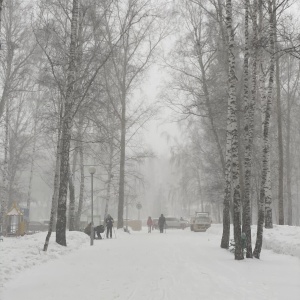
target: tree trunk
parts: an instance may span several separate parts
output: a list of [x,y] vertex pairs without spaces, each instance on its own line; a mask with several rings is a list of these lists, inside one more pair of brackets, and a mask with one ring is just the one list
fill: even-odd
[[273,21],[274,15],[273,4],[273,0],[269,0],[268,3],[269,14],[270,38],[270,68],[268,89],[267,100],[263,125],[263,146],[262,169],[260,195],[259,208],[257,230],[257,237],[255,247],[253,254],[254,257],[259,259],[261,251],[262,246],[263,234],[263,225],[266,213],[266,228],[272,228],[272,216],[270,192],[270,186],[268,185],[269,155],[270,148],[269,137],[270,118],[271,114],[272,94],[273,89],[275,56],[274,49],[274,25]]
[[226,10],[227,30],[229,38],[228,52],[229,62],[228,90],[229,94],[228,105],[228,125],[227,129],[230,133],[231,137],[231,142],[232,178],[233,203],[234,215],[233,214],[234,225],[235,255],[235,259],[239,260],[243,259],[243,251],[241,241],[241,222],[240,218],[241,212],[241,204],[239,169],[239,156],[238,139],[237,116],[236,89],[235,61],[234,50],[234,33],[232,25],[232,5],[231,0],[226,0]]
[[82,117],[79,121],[79,132],[78,136],[79,142],[79,148],[80,168],[80,188],[79,193],[78,208],[76,214],[76,229],[79,230],[80,230],[80,221],[82,212],[84,195],[84,181],[85,183],[84,176],[84,161],[83,146],[82,137],[83,139],[82,133],[83,127],[82,123],[83,121]]
[[70,174],[69,179],[69,194],[70,192],[69,201],[69,231],[73,231],[76,230],[75,213],[75,186],[74,182],[77,163],[78,149],[79,141],[77,141],[75,145],[74,153],[73,158],[72,171],[70,166],[69,170]]
[[[109,155],[110,155],[109,159],[108,174],[107,184],[106,193],[106,199],[104,215],[104,220],[106,219],[108,213],[108,209],[110,200],[111,188],[111,181],[113,176],[112,171],[112,166],[113,168],[112,162],[114,154],[113,138],[111,138],[110,143],[110,151]],[[104,227],[106,225],[104,221]]]
[[254,2],[253,21],[253,35],[254,52],[252,66],[252,84],[251,99],[249,98],[248,85],[248,79],[249,75],[248,72],[249,50],[249,34],[248,30],[249,10],[249,0],[245,0],[245,46],[244,69],[244,90],[245,112],[245,151],[244,166],[245,172],[244,189],[243,212],[243,221],[242,232],[244,232],[246,236],[246,258],[252,258],[251,228],[250,203],[251,178],[252,160],[253,137],[254,113],[254,109],[256,97],[256,87],[257,65],[257,50],[256,46],[257,42],[257,1]]
[[277,19],[275,16],[274,20],[275,40],[276,63],[276,85],[277,107],[277,115],[278,137],[278,154],[279,158],[278,173],[278,207],[279,221],[279,225],[284,225],[284,215],[283,192],[283,169],[284,165],[283,154],[283,147],[282,124],[282,120],[281,99],[280,80],[279,57],[280,59],[277,37]]
[[[291,177],[291,151],[290,147],[291,143],[291,110],[290,79],[290,70],[288,70],[287,99],[287,104],[286,133],[287,134],[286,141],[286,173],[287,195],[287,224],[291,226],[292,224],[293,226],[292,219],[292,208]],[[288,68],[290,69],[290,63]]]
[[73,0],[71,27],[70,56],[68,75],[67,82],[67,88],[65,100],[64,114],[62,128],[62,143],[61,154],[60,177],[60,184],[58,202],[57,218],[56,231],[56,242],[61,245],[66,246],[66,214],[67,192],[69,176],[69,154],[70,146],[71,132],[73,117],[73,109],[74,103],[73,99],[74,95],[74,86],[76,75],[76,68],[75,64],[76,56],[77,31],[79,11],[78,6],[78,0]]
[[270,125],[271,109],[273,97],[274,76],[275,60],[275,47],[274,38],[275,34],[274,29],[274,18],[276,17],[275,6],[275,0],[269,0],[270,28],[270,69],[268,89],[266,114],[264,126],[264,132],[263,134],[265,142],[266,152],[266,164],[267,170],[265,186],[265,194],[264,192],[265,200],[265,228],[273,228],[272,211],[272,200],[271,189],[270,166],[270,148],[269,131]]
[[49,227],[44,246],[43,251],[47,251],[49,243],[50,238],[53,230],[56,223],[57,213],[58,198],[59,186],[60,178],[60,174],[61,146],[61,137],[60,139],[61,133],[61,125],[59,125],[58,128],[58,138],[57,142],[56,161],[55,171],[54,182],[54,189],[52,198],[51,209]]
[[123,228],[123,221],[124,203],[124,199],[125,179],[125,155],[126,143],[125,139],[126,133],[126,110],[125,95],[122,100],[122,106],[121,127],[121,142],[120,149],[121,147],[120,160],[120,168],[119,189],[119,193],[118,214],[118,221],[117,228]]
[[226,0],[226,22],[228,37],[228,61],[229,65],[228,76],[228,92],[229,96],[228,101],[227,130],[226,159],[226,182],[223,217],[223,234],[221,243],[221,247],[228,248],[230,228],[229,219],[229,212],[231,189],[232,187],[233,195],[233,211],[234,229],[235,251],[235,259],[239,260],[243,259],[243,252],[241,242],[241,223],[240,219],[241,209],[241,201],[239,177],[239,158],[237,118],[236,87],[235,65],[234,46],[234,34],[232,26],[232,5],[231,0]]
[[[74,174],[69,167],[69,173],[70,171],[69,178],[69,194],[70,192],[69,201],[69,231],[74,231],[75,229],[75,192],[74,179],[73,181]],[[75,158],[73,161],[74,162]]]
[[6,103],[6,107],[5,126],[5,131],[4,152],[3,173],[2,181],[3,179],[3,189],[1,203],[1,226],[0,231],[2,228],[3,235],[6,235],[7,230],[6,217],[8,206],[8,198],[9,179],[8,162],[9,132],[9,105],[7,101]]
[[[29,185],[27,199],[27,207],[29,215],[29,220],[27,221],[30,221],[30,212],[31,196],[32,182],[33,178],[34,164],[34,160],[36,152],[36,140],[37,128],[38,110],[38,99],[36,99],[36,103],[34,120],[33,137],[33,146],[31,160],[30,170]],[[38,94],[39,96],[39,93]]]

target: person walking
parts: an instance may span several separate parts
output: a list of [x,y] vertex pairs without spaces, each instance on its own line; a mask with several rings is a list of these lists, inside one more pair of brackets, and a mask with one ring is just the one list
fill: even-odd
[[166,220],[163,214],[161,214],[160,218],[159,216],[158,224],[160,231],[160,233],[163,233],[164,227],[165,229],[166,221]]
[[152,222],[151,216],[149,216],[147,222],[148,229],[148,233],[151,233],[151,229],[153,225],[153,220]]
[[107,227],[106,237],[109,238],[109,235],[111,239],[112,237],[112,230],[114,221],[110,214],[108,214],[106,220],[106,229]]

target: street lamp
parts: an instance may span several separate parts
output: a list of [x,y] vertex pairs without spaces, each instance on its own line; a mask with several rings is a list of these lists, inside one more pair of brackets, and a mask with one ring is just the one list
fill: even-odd
[[96,168],[92,166],[90,167],[89,168],[89,172],[91,175],[91,228],[90,239],[90,243],[91,247],[93,245],[94,237],[94,233],[93,216],[93,175],[95,174],[96,170]]

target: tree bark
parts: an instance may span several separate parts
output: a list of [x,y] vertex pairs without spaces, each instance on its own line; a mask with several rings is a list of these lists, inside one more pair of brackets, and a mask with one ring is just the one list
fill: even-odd
[[44,246],[43,251],[47,251],[49,243],[50,238],[55,224],[56,224],[57,214],[58,197],[60,178],[60,170],[61,150],[61,137],[60,139],[61,133],[61,126],[59,123],[58,130],[58,138],[57,142],[56,161],[55,171],[54,182],[54,189],[52,198],[51,209],[49,227]]
[[234,216],[233,214],[234,225],[235,255],[235,259],[239,260],[243,259],[243,251],[241,241],[241,222],[240,218],[241,212],[241,196],[239,172],[239,156],[238,139],[237,116],[236,89],[235,61],[234,48],[234,33],[232,23],[232,5],[231,0],[226,0],[226,8],[227,30],[229,38],[228,53],[229,61],[228,92],[229,90],[228,108],[229,112],[228,117],[228,125],[227,129],[231,135],[232,172],[232,180],[233,202]]
[[[235,61],[234,48],[234,33],[232,25],[232,5],[231,0],[226,0],[226,23],[228,35],[228,60],[229,64],[228,77],[228,104],[227,127],[226,162],[227,167],[225,196],[224,205],[224,212],[228,212],[227,216],[224,213],[227,223],[223,223],[223,234],[221,246],[228,244],[229,230],[228,225],[229,218],[229,210],[231,186],[233,193],[233,211],[234,229],[235,251],[235,259],[239,260],[243,259],[243,251],[241,243],[241,222],[240,218],[241,210],[241,202],[239,170],[239,156],[238,139],[237,116],[236,89]],[[227,172],[231,170],[231,172]]]
[[256,87],[257,65],[257,1],[254,2],[253,15],[253,36],[254,52],[252,66],[252,84],[251,99],[249,98],[248,83],[248,79],[249,75],[248,72],[249,50],[249,33],[248,29],[249,11],[249,0],[245,0],[245,46],[244,69],[244,90],[245,112],[245,156],[244,161],[245,177],[244,184],[243,217],[243,221],[242,232],[244,232],[246,236],[246,258],[252,258],[251,228],[250,201],[251,179],[252,159],[253,137],[254,113],[254,109],[256,97]]
[[76,214],[76,229],[79,230],[80,230],[80,222],[82,211],[83,205],[85,180],[84,173],[84,161],[83,144],[83,140],[82,142],[83,137],[82,133],[83,129],[83,118],[81,117],[79,121],[79,126],[78,124],[79,130],[78,136],[79,144],[79,148],[80,168],[80,186],[79,193],[78,208]]
[[2,229],[3,235],[6,235],[7,230],[6,217],[7,212],[8,208],[8,203],[9,195],[8,197],[9,181],[9,177],[8,158],[9,128],[9,104],[10,103],[6,102],[6,106],[5,127],[5,131],[4,152],[3,173],[2,181],[3,179],[3,189],[1,203],[1,227],[0,229]]
[[[69,169],[70,174],[69,177],[69,194],[70,192],[69,201],[69,231],[74,231],[75,229],[75,191],[74,180],[75,172],[72,172],[70,168]],[[74,169],[74,163],[76,160],[74,156],[73,163],[73,171]],[[74,155],[76,155],[77,157],[76,149]]]
[[[113,165],[114,148],[113,143],[113,137],[111,137],[110,141],[109,150],[110,148],[109,158],[108,175],[106,193],[106,198],[104,216],[104,220],[106,219],[108,213],[108,209],[110,200],[111,188],[111,182],[113,175],[112,173]],[[106,225],[104,221],[104,227]]]
[[[274,17],[276,17],[275,4],[274,0],[269,0],[269,11],[270,19],[269,23],[270,35],[270,69],[268,89],[267,100],[267,104],[265,117],[263,137],[264,137],[266,156],[265,155],[266,165],[262,168],[266,167],[267,169],[265,185],[262,185],[265,189],[264,195],[265,199],[265,228],[273,228],[272,211],[272,200],[271,189],[270,166],[270,146],[269,133],[271,113],[272,111],[271,109],[273,97],[274,76],[275,62],[275,47],[274,38],[275,34],[274,29]],[[264,181],[262,178],[262,182]]]
[[292,207],[291,176],[291,151],[290,147],[291,143],[291,106],[290,79],[290,65],[289,63],[288,72],[287,94],[287,107],[286,128],[286,135],[287,133],[286,142],[286,177],[287,199],[287,224],[291,226],[292,224],[293,226],[292,219]]
[[[36,151],[36,144],[37,136],[36,138],[37,130],[38,112],[38,99],[36,99],[36,103],[34,119],[33,138],[33,146],[31,158],[30,171],[29,185],[28,189],[27,202],[27,207],[29,215],[29,220],[27,221],[30,221],[30,215],[31,197],[31,193],[33,176],[34,168],[34,162]],[[38,94],[39,96],[39,93]]]
[[278,171],[278,207],[279,221],[279,225],[284,225],[284,218],[283,185],[283,178],[284,180],[283,173],[284,164],[283,151],[283,146],[282,123],[282,119],[281,100],[280,77],[280,66],[279,62],[280,58],[278,43],[277,38],[277,19],[275,16],[274,20],[275,40],[276,63],[276,85],[277,107],[277,117],[278,139],[278,156],[279,160]]
[[60,177],[60,184],[58,202],[57,218],[56,231],[56,242],[62,246],[66,246],[66,214],[67,192],[69,176],[69,156],[71,133],[72,123],[73,119],[74,89],[74,85],[76,77],[76,67],[75,63],[76,57],[77,30],[79,13],[78,0],[73,0],[71,24],[70,58],[69,63],[67,83],[67,88],[65,100],[64,114],[62,128],[62,143],[61,154]]
[[126,135],[126,109],[125,96],[123,100],[122,98],[122,103],[121,124],[121,131],[120,158],[120,166],[119,187],[119,193],[118,214],[118,221],[117,228],[123,228],[123,221],[124,203],[124,199],[125,193],[124,195],[125,185],[125,157],[126,143],[125,139]]
[[271,202],[270,195],[270,188],[268,185],[269,155],[270,148],[269,137],[270,118],[271,114],[272,94],[273,88],[275,60],[274,45],[274,27],[273,16],[274,18],[273,0],[269,0],[268,3],[269,16],[270,36],[270,67],[267,100],[265,112],[265,116],[263,122],[263,146],[262,169],[260,196],[258,217],[257,232],[257,237],[255,247],[253,254],[254,257],[259,259],[261,251],[262,246],[263,234],[263,226],[266,213],[266,228],[272,228],[272,211],[270,206]]

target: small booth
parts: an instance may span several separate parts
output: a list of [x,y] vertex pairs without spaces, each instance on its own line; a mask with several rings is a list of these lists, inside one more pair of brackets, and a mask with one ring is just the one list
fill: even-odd
[[23,220],[23,214],[20,209],[15,202],[12,207],[8,212],[6,215],[7,232],[6,230],[7,237],[8,236],[17,236],[24,235],[25,233],[25,223]]

